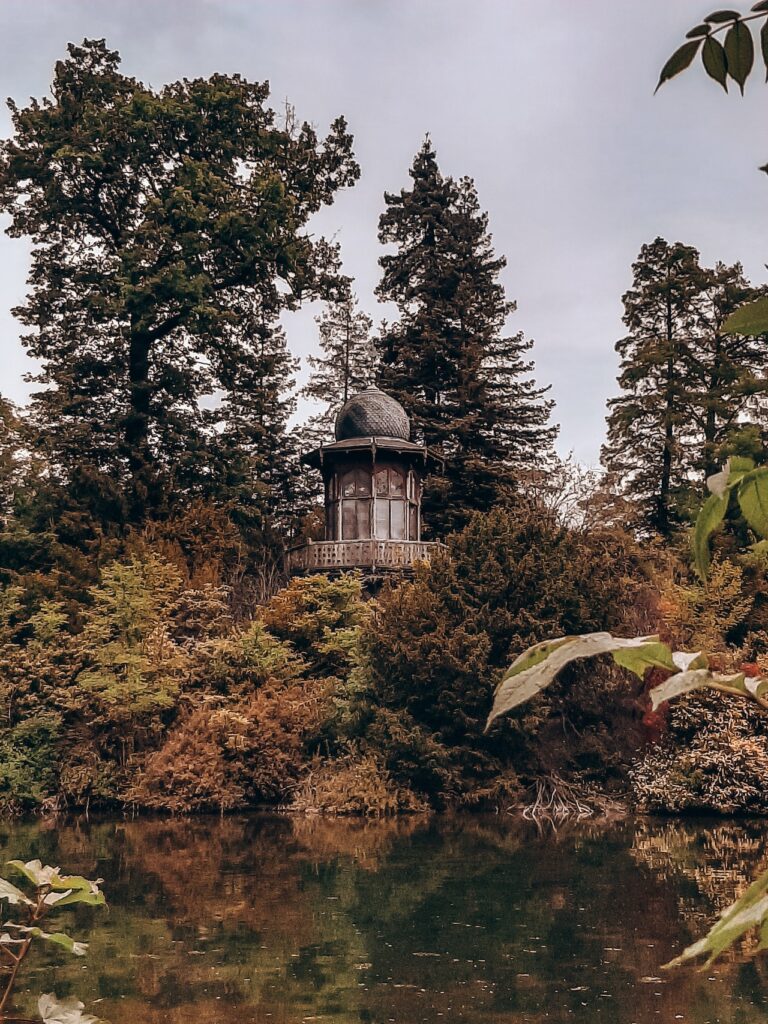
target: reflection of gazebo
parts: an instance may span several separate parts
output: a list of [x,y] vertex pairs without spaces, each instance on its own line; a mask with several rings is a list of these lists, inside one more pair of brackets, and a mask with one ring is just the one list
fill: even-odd
[[360,568],[371,571],[410,568],[414,562],[427,559],[440,544],[421,541],[421,503],[422,479],[430,469],[439,467],[440,461],[428,448],[410,441],[410,424],[406,412],[398,402],[374,386],[348,400],[337,415],[334,442],[306,454],[301,461],[321,471],[325,489],[325,540],[318,542],[308,542],[290,550],[288,554],[288,569],[293,573]]

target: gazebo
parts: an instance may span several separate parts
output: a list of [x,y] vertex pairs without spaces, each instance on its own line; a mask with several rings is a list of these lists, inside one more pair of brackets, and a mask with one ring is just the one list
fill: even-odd
[[421,537],[421,499],[423,478],[428,472],[442,468],[441,459],[428,447],[410,441],[410,421],[403,407],[393,398],[374,386],[350,398],[340,409],[335,422],[335,440],[304,455],[301,462],[321,472],[325,491],[325,536],[323,541],[309,541],[288,550],[288,570],[293,574],[340,571],[359,568],[370,574],[395,570],[409,570],[415,562],[428,559],[440,543],[423,541]]

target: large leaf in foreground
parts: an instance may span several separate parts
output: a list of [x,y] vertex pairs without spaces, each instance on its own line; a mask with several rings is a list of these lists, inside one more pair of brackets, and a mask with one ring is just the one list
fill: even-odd
[[31,906],[31,902],[24,893],[6,879],[0,878],[0,900],[6,899],[11,904],[24,903]]
[[745,475],[738,488],[737,496],[740,509],[752,529],[762,538],[768,538],[768,470],[763,467]]
[[652,701],[652,709],[655,711],[661,703],[699,689],[727,687],[734,692],[746,692],[744,673],[739,673],[727,676],[713,673],[707,668],[699,668],[691,670],[683,671],[671,676],[664,682],[651,689],[649,694]]
[[10,922],[6,922],[6,926],[15,928],[22,934],[32,936],[60,946],[77,956],[84,956],[87,952],[88,944],[83,942],[76,941],[70,936],[62,932],[49,933],[36,926],[24,926],[16,925]]
[[38,1010],[44,1024],[98,1024],[98,1020],[95,1016],[83,1012],[85,1004],[73,997],[60,1000],[52,993],[41,995],[38,1001]]
[[[508,671],[496,691],[493,706],[486,724],[486,731],[495,719],[527,701],[547,687],[564,667],[573,661],[622,650],[638,649],[636,653],[642,661],[643,654],[640,649],[652,646],[651,656],[657,657],[659,653],[659,639],[655,636],[635,638],[616,638],[606,631],[578,636],[562,637],[531,648],[518,657]],[[671,652],[667,649],[668,655],[671,663]]]
[[665,969],[672,968],[703,955],[708,957],[703,967],[708,966],[718,955],[752,929],[762,926],[768,915],[768,869],[752,884],[742,896],[722,912],[713,926],[705,936],[685,949],[680,955],[665,965]]
[[[37,888],[49,888],[51,892],[45,901],[52,905],[63,906],[75,903],[83,903],[94,906],[104,905],[105,898],[99,887],[103,879],[90,880],[78,875],[62,875],[59,868],[41,864],[41,860],[34,860],[25,863],[19,860],[9,860],[8,865],[19,871]],[[51,899],[53,893],[61,895]]]
[[694,529],[692,543],[695,569],[700,578],[704,581],[708,573],[710,560],[709,541],[712,534],[723,521],[728,505],[728,494],[721,497],[714,493],[708,498],[699,512]]
[[726,318],[722,328],[725,333],[752,336],[768,333],[768,297],[764,296],[742,306]]

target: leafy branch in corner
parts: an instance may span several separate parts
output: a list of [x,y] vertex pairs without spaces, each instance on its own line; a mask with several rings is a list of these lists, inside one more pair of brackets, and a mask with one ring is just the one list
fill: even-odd
[[[567,665],[577,660],[610,654],[615,664],[643,679],[648,669],[668,670],[668,677],[649,691],[653,709],[668,700],[699,690],[713,690],[728,696],[745,699],[768,711],[768,679],[748,676],[742,672],[727,675],[712,670],[706,653],[674,651],[657,636],[622,638],[606,633],[593,633],[547,640],[531,647],[516,658],[497,687],[485,731],[496,719],[530,700],[550,685]],[[723,521],[733,498],[749,526],[760,539],[757,543],[768,545],[768,466],[757,467],[750,458],[732,457],[720,472],[709,477],[707,483],[710,495],[698,515],[693,534],[694,567],[701,579],[706,579],[710,560],[709,544],[711,536]],[[740,898],[725,909],[706,935],[689,946],[665,967],[674,967],[704,955],[708,956],[705,968],[721,953],[753,929],[759,929],[758,950],[768,949],[768,871],[764,871]],[[733,316],[754,316],[746,305]]]
[[768,466],[756,467],[751,458],[731,457],[721,472],[708,477],[707,484],[710,494],[699,512],[694,529],[692,541],[695,570],[703,581],[707,576],[710,558],[709,548],[710,538],[722,523],[728,509],[731,499],[734,494],[741,513],[751,529],[760,539],[755,546],[768,543]]
[[[734,10],[719,10],[712,13],[686,33],[686,41],[671,56],[662,69],[656,89],[689,67],[700,51],[705,72],[727,91],[729,78],[736,82],[743,95],[745,83],[754,66],[755,46],[751,29],[747,23],[760,20],[764,22],[759,34],[760,51],[766,68],[766,81],[768,81],[768,0],[759,0],[745,16]],[[724,32],[723,43],[716,37]]]
[[[21,966],[36,939],[57,945],[77,956],[85,956],[88,944],[75,940],[63,931],[45,931],[41,925],[45,918],[73,905],[104,906],[105,898],[99,887],[101,879],[93,881],[80,876],[62,875],[59,868],[45,866],[38,860],[29,861],[11,860],[8,865],[23,876],[28,884],[28,893],[4,878],[0,878],[0,901],[6,901],[15,908],[22,921],[5,921],[2,926],[4,930],[0,936],[0,954],[4,959],[5,983],[0,996],[0,1021],[23,1021],[28,1019],[6,1015]],[[83,1013],[83,1004],[72,998],[60,1001],[52,994],[43,994],[38,1001],[38,1008],[44,1024],[97,1024],[97,1017]]]

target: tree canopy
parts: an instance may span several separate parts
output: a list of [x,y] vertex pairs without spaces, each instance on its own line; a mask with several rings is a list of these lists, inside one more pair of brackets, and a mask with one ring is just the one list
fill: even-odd
[[121,72],[119,55],[100,40],[85,40],[56,65],[51,94],[22,108],[10,101],[15,135],[0,145],[0,208],[11,216],[10,235],[30,237],[33,251],[27,302],[14,312],[29,329],[24,340],[29,352],[43,363],[33,404],[38,444],[50,454],[54,477],[71,486],[74,468],[113,495],[127,520],[139,522],[174,499],[174,465],[180,460],[202,473],[206,462],[207,421],[199,400],[218,389],[228,390],[240,364],[250,373],[253,338],[235,327],[246,318],[266,324],[305,295],[332,293],[337,275],[331,247],[306,232],[307,219],[359,176],[345,121],[339,116],[323,141],[309,124],[281,123],[268,105],[269,87],[234,74],[179,81],[155,90]]

